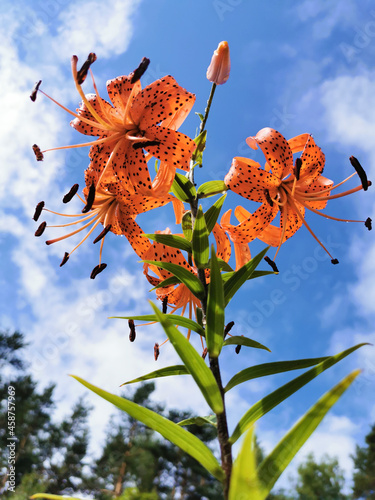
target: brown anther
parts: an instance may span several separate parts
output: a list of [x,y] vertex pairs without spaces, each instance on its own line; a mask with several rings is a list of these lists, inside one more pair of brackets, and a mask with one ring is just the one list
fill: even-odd
[[339,264],[339,262],[337,258],[333,258],[335,259],[331,259],[331,263],[335,265],[338,264]]
[[368,217],[365,222],[365,226],[369,229],[367,230],[372,230],[372,219],[369,217]]
[[299,180],[300,177],[300,173],[302,165],[302,159],[300,158],[296,158],[294,169],[294,174],[296,179]]
[[74,184],[70,190],[63,198],[63,203],[67,203],[71,201],[71,200],[77,192],[79,187],[79,185],[78,184]]
[[107,233],[111,230],[112,226],[111,224],[110,224],[106,226],[102,231],[95,239],[93,242],[95,244],[105,237]]
[[268,189],[265,189],[264,192],[267,203],[272,207],[273,205],[273,201],[270,196],[269,191]]
[[130,342],[134,342],[136,337],[136,332],[135,327],[134,320],[130,319],[129,318],[128,323],[130,329],[129,338]]
[[225,326],[224,333],[224,339],[226,336],[230,331],[233,327],[235,323],[233,322],[235,321],[231,321]]
[[160,353],[159,346],[159,344],[157,343],[155,343],[154,348],[154,358],[156,362],[158,358]]
[[42,222],[39,226],[37,230],[35,232],[35,236],[38,237],[42,235],[47,225],[47,223],[46,222]]
[[65,252],[64,256],[60,264],[60,268],[61,267],[69,260],[69,253],[67,252]]
[[352,155],[349,159],[352,165],[355,169],[361,181],[363,189],[365,192],[367,190],[369,186],[367,176],[365,171],[358,160],[358,159],[353,156]]
[[202,353],[202,358],[205,359],[207,355],[208,351],[207,347],[205,347]]
[[157,140],[151,141],[152,140],[148,141],[137,142],[133,144],[133,149],[137,150],[138,149],[145,148],[149,146],[156,146],[160,144],[160,141]]
[[274,261],[267,256],[265,256],[264,259],[270,266],[275,273],[278,273],[279,271]]
[[139,68],[136,68],[132,74],[131,83],[132,84],[136,83],[142,76],[145,72],[151,60],[145,57],[144,57],[138,67]]
[[33,220],[36,221],[38,220],[41,214],[45,204],[43,200],[36,205],[35,211],[33,216]]
[[44,157],[44,156],[39,147],[35,143],[32,147],[33,150],[36,157],[37,161],[43,161]]
[[96,184],[92,183],[89,189],[89,192],[87,198],[85,207],[82,209],[82,213],[86,213],[90,211],[93,205],[95,198],[96,188],[95,190],[95,185]]
[[42,82],[42,80],[38,80],[40,81],[36,82],[31,93],[30,98],[33,101],[31,102],[35,102],[37,97],[37,93],[39,89],[40,85]]
[[95,53],[90,53],[87,59],[83,64],[81,68],[77,73],[77,81],[78,85],[82,85],[82,84],[85,80],[87,76],[88,71],[91,65],[96,61],[97,57]]
[[162,300],[162,311],[165,315],[167,313],[168,297],[164,297]]
[[90,277],[91,279],[95,279],[95,277],[103,271],[107,266],[107,264],[103,263],[102,264],[95,266],[91,273]]
[[235,349],[235,353],[238,354],[239,354],[242,346],[241,345],[237,345]]

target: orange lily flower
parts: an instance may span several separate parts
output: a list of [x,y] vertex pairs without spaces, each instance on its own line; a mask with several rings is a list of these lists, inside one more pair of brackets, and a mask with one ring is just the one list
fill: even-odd
[[[96,59],[95,54],[91,54],[81,69],[77,71],[77,56],[72,56],[72,71],[77,90],[83,100],[77,112],[71,111],[47,95],[39,87],[39,81],[30,97],[34,101],[38,90],[75,117],[71,124],[73,128],[86,135],[99,137],[96,140],[72,146],[65,146],[51,150],[90,146],[90,167],[104,176],[108,168],[112,169],[114,174],[130,194],[140,193],[146,196],[160,197],[160,188],[164,194],[167,187],[158,178],[164,176],[165,183],[165,171],[158,172],[152,184],[146,160],[152,155],[164,162],[164,168],[169,170],[168,180],[172,179],[177,168],[187,171],[191,156],[195,148],[195,142],[185,135],[176,131],[191,110],[196,97],[179,86],[172,76],[166,76],[141,89],[140,78],[148,66],[149,60],[145,58],[134,72],[127,76],[120,76],[107,82],[107,89],[112,105],[100,97],[90,67]],[[81,85],[88,71],[91,73],[95,94],[84,95]],[[37,159],[43,159],[43,154],[50,149],[40,152]]]
[[[86,170],[86,186],[83,191],[84,198],[77,194],[78,185],[73,186],[71,191],[62,199],[66,203],[76,194],[85,205],[81,214],[61,214],[44,208],[44,203],[38,204],[34,217],[36,221],[43,210],[63,217],[76,218],[76,220],[66,224],[50,226],[47,227],[69,227],[77,225],[82,226],[67,234],[47,241],[48,245],[68,238],[86,229],[88,230],[84,237],[70,252],[66,252],[60,266],[64,265],[72,254],[94,231],[100,223],[105,229],[94,239],[94,243],[100,242],[99,263],[94,269],[91,275],[92,279],[107,266],[102,263],[102,250],[106,234],[110,231],[118,235],[125,235],[131,245],[137,254],[143,259],[151,244],[143,235],[143,231],[135,221],[137,215],[172,202],[174,206],[177,224],[181,222],[184,204],[171,195],[165,195],[163,199],[139,194],[130,194],[121,183],[117,182],[113,173],[108,172],[103,179],[101,174],[90,168]],[[47,226],[44,221],[35,233],[36,236],[41,236]],[[97,184],[98,177],[102,178],[101,182]]]
[[[260,147],[267,159],[264,169],[256,162],[248,158],[238,157],[234,158],[230,169],[224,180],[228,188],[248,199],[263,204],[252,214],[242,207],[235,208],[235,215],[240,223],[235,226],[229,223],[231,210],[224,215],[221,223],[234,242],[242,244],[258,238],[268,244],[277,247],[276,256],[282,244],[304,224],[312,235],[330,256],[333,263],[337,263],[311,229],[305,219],[305,208],[328,219],[350,222],[364,222],[370,230],[370,221],[352,221],[332,217],[319,211],[325,208],[328,201],[348,195],[362,189],[366,190],[371,183],[358,171],[363,184],[344,192],[332,195],[332,191],[340,186],[356,174],[355,172],[337,185],[322,175],[326,158],[310,134],[302,134],[287,141],[279,132],[270,128],[264,128],[254,137],[249,137],[245,142],[254,149]],[[280,225],[276,226],[270,224],[280,212]],[[293,153],[302,153],[293,166]]]

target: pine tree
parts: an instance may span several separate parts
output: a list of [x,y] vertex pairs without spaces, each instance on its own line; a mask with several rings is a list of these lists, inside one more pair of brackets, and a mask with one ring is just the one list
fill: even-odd
[[352,457],[354,461],[354,470],[353,479],[354,483],[353,490],[353,499],[359,499],[374,500],[375,498],[375,423],[365,438],[366,446],[364,447],[356,446],[356,453]]

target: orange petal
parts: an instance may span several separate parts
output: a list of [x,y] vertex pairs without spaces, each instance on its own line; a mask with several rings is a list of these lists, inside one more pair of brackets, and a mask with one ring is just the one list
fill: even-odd
[[123,113],[127,107],[129,99],[133,100],[136,95],[141,91],[141,85],[139,80],[133,84],[131,82],[131,76],[121,76],[107,81],[107,91],[112,103],[114,107],[117,111],[119,119],[123,118]]
[[266,158],[267,162],[270,166],[274,175],[281,179],[293,171],[293,156],[291,148],[284,137],[280,133],[273,129],[267,127],[259,131],[256,136],[245,139],[251,148],[254,140],[262,150]]
[[217,223],[216,223],[212,231],[216,241],[217,248],[216,253],[217,257],[218,257],[226,262],[228,262],[230,258],[231,254],[231,247],[230,242],[222,227]]
[[[296,190],[297,199],[298,201],[298,195],[300,191],[302,192],[301,201],[306,207],[311,207],[320,210],[325,208],[327,204],[328,200],[310,201],[304,201],[303,199],[304,195],[308,195],[312,193],[318,193],[322,190],[329,188],[333,186],[333,181],[323,176],[320,176],[312,182],[308,183],[298,182],[298,190]],[[327,191],[322,193],[322,197],[329,196],[330,192],[331,191]]]
[[311,182],[316,179],[323,171],[325,163],[325,156],[321,149],[317,146],[314,140],[310,134],[305,145],[303,152],[301,156],[302,164],[300,172],[300,180],[307,182]]
[[267,190],[272,196],[276,196],[276,189],[281,183],[280,179],[276,176],[263,170],[258,163],[250,159],[239,157],[235,157],[232,161],[231,167],[224,179],[225,184],[232,190],[238,194],[248,199],[262,203],[266,200],[265,191]]
[[293,154],[296,153],[300,152],[303,150],[310,135],[311,134],[304,133],[306,134],[301,134],[292,138],[287,141],[291,149]]
[[243,244],[234,242],[234,247],[236,263],[236,270],[240,269],[241,267],[251,260],[251,256],[250,249],[248,244]]
[[179,112],[183,109],[186,111],[192,102],[194,104],[195,96],[178,85],[175,79],[171,76],[167,76],[154,82],[143,89],[135,98],[131,107],[131,115],[134,121],[142,131],[153,125],[159,124],[163,121],[170,121],[172,124],[175,117],[177,125],[184,115],[184,111]]
[[189,163],[196,146],[195,142],[187,136],[179,132],[159,126],[152,126],[145,131],[145,138],[146,138],[152,141],[159,141],[159,144],[151,146],[145,144],[144,149],[151,154],[162,161],[166,162],[171,167],[178,168],[187,171],[189,168]]
[[[116,212],[118,226],[115,229],[121,231],[114,234],[121,234],[125,235],[134,250],[139,257],[143,259],[145,254],[147,253],[151,245],[148,239],[143,236],[144,232],[136,222],[119,208]],[[111,232],[115,232],[113,228]]]
[[247,219],[236,226],[226,225],[221,220],[221,225],[229,234],[233,242],[240,243],[247,243],[255,239],[272,221],[276,216],[279,209],[277,205],[270,206],[268,203],[264,203]]
[[[100,117],[106,120],[106,114],[111,112],[113,109],[111,105],[107,101],[101,100],[99,101],[96,94],[87,94],[86,97],[88,101]],[[69,124],[79,132],[86,135],[93,136],[103,136],[103,128],[96,128],[92,126],[77,118],[74,118]],[[83,101],[80,106],[76,111],[79,116],[95,122],[97,121],[90,112],[87,108],[86,104]]]

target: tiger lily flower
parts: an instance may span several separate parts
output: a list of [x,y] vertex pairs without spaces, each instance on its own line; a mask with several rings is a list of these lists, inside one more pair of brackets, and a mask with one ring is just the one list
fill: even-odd
[[[71,126],[84,135],[97,136],[96,140],[76,145],[38,151],[38,159],[42,159],[45,151],[89,146],[90,167],[104,176],[108,168],[112,169],[117,180],[123,183],[130,194],[136,193],[156,197],[160,196],[159,189],[166,190],[159,178],[165,175],[165,169],[169,171],[168,179],[172,178],[177,168],[187,171],[195,145],[194,141],[182,133],[177,132],[177,128],[181,125],[193,106],[195,96],[179,86],[172,76],[166,76],[141,89],[140,78],[148,66],[149,60],[144,58],[139,67],[130,75],[117,77],[107,82],[107,90],[111,103],[100,97],[90,66],[96,59],[95,54],[90,54],[88,59],[78,72],[77,67],[78,57],[72,56],[72,72],[76,87],[82,102],[76,112],[71,111],[47,95],[40,87],[39,81],[30,97],[33,101],[39,91],[73,116]],[[147,165],[147,160],[151,155],[164,162],[164,171],[159,172],[152,183]],[[84,95],[81,85],[88,71],[91,73],[95,94]]]
[[[60,266],[64,265],[72,254],[95,230],[100,225],[104,226],[102,232],[94,239],[94,243],[101,241],[99,255],[99,263],[94,269],[91,275],[92,279],[107,266],[102,263],[102,253],[104,241],[108,232],[125,236],[137,254],[141,257],[148,251],[151,244],[143,235],[143,231],[135,221],[137,215],[172,202],[174,206],[177,224],[181,222],[183,210],[183,204],[171,195],[165,195],[163,199],[137,194],[132,194],[127,191],[122,184],[117,182],[114,175],[107,175],[103,178],[101,174],[90,168],[86,170],[86,186],[83,191],[84,198],[77,194],[78,185],[73,186],[72,190],[64,197],[63,202],[69,202],[76,194],[85,206],[80,214],[61,214],[45,208],[43,202],[37,205],[34,220],[38,219],[43,210],[60,216],[76,219],[65,224],[47,226],[46,222],[42,222],[34,235],[41,236],[46,228],[59,227],[72,227],[79,225],[80,227],[62,236],[46,241],[48,245],[64,240],[87,229],[85,236],[70,252],[66,252]],[[101,182],[97,183],[100,176]]]
[[[237,244],[247,243],[257,238],[272,246],[277,247],[276,256],[282,244],[295,233],[303,224],[317,241],[331,257],[333,263],[339,263],[331,255],[311,229],[305,219],[305,210],[307,209],[328,219],[349,222],[363,222],[370,229],[371,221],[353,221],[332,217],[320,211],[325,208],[328,201],[354,193],[362,189],[366,190],[371,183],[359,167],[355,167],[361,180],[361,185],[339,194],[332,194],[333,190],[341,186],[357,173],[356,172],[338,184],[322,176],[325,162],[324,155],[310,134],[302,134],[287,141],[279,132],[270,128],[264,128],[254,137],[250,137],[245,141],[253,149],[260,147],[266,158],[265,168],[251,159],[240,157],[234,158],[230,169],[224,180],[228,188],[247,199],[261,203],[260,207],[252,214],[242,207],[237,207],[234,213],[240,224],[236,225],[229,224],[230,212],[225,213],[221,222],[223,227]],[[278,227],[270,224],[280,212],[280,222]],[[300,156],[293,165],[293,154],[303,152]]]

